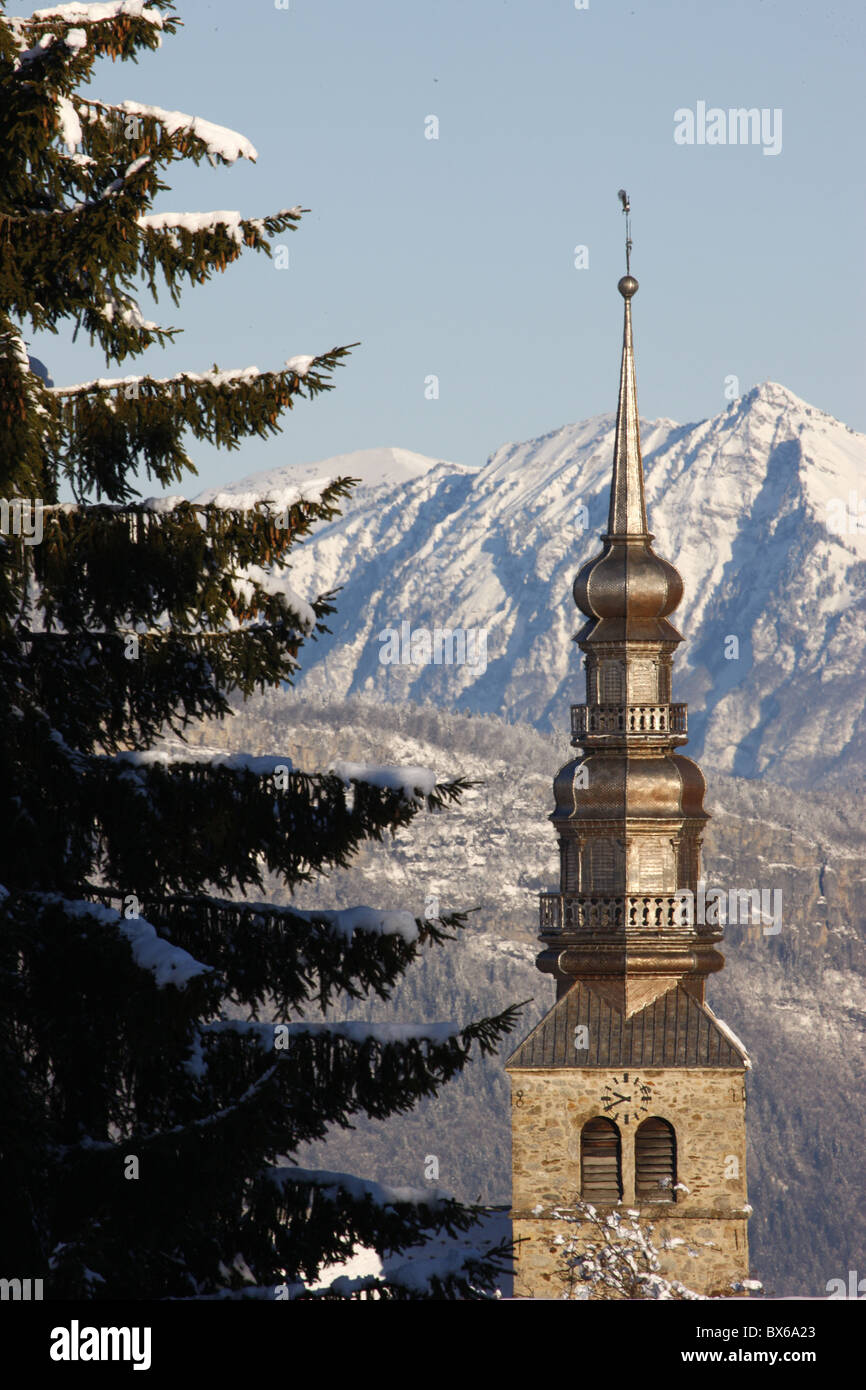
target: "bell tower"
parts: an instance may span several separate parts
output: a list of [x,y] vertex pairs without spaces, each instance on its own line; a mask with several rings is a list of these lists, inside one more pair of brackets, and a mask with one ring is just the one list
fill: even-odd
[[639,287],[631,272],[627,239],[627,272],[617,286],[624,303],[623,343],[608,522],[600,553],[581,568],[574,582],[574,601],[586,620],[575,639],[584,655],[586,702],[571,707],[572,744],[579,752],[555,776],[553,823],[560,842],[560,890],[540,895],[540,969],[556,979],[557,1002],[508,1060],[512,1089],[513,1227],[518,1246],[515,1295],[533,1298],[558,1297],[561,1238],[572,1239],[576,1228],[557,1216],[581,1198],[601,1213],[632,1210],[653,1227],[664,1274],[703,1294],[727,1294],[748,1275],[745,1157],[745,1050],[705,1002],[706,978],[723,967],[720,926],[704,924],[698,898],[706,784],[698,765],[677,751],[687,740],[687,706],[671,702],[673,656],[682,637],[668,619],[683,597],[682,579],[674,567],[655,553],[647,522],[632,339],[632,301]]

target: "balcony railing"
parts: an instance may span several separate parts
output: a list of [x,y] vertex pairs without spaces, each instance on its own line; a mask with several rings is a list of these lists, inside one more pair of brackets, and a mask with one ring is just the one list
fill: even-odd
[[548,892],[540,895],[540,925],[542,932],[589,933],[608,931],[672,930],[687,926],[687,909],[682,900],[673,894],[639,894],[615,896],[574,896]]
[[582,704],[571,706],[572,737],[579,743],[585,736],[628,734],[669,735],[687,733],[687,704],[663,704],[590,705]]

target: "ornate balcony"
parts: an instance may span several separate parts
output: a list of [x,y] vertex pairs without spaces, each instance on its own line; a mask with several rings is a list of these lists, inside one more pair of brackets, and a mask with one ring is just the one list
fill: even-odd
[[571,709],[572,741],[578,745],[587,737],[634,735],[660,736],[664,738],[687,735],[687,704],[619,704],[573,705]]
[[639,894],[611,896],[568,895],[552,892],[540,893],[540,928],[543,935],[558,932],[565,934],[678,930],[688,926],[682,900],[673,894]]

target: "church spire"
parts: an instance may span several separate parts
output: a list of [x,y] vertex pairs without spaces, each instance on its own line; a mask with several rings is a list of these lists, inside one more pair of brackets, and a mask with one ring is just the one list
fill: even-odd
[[624,301],[624,323],[620,381],[608,526],[609,536],[647,539],[648,534],[636,388],[631,310],[631,300],[638,288],[638,281],[628,273],[617,284]]
[[677,606],[682,596],[682,581],[675,567],[654,552],[647,519],[636,388],[631,303],[639,284],[630,272],[631,243],[628,199],[624,190],[619,191],[627,221],[626,258],[627,272],[617,284],[624,303],[623,344],[607,531],[602,534],[603,553],[584,564],[575,579],[573,592],[576,605],[589,620],[577,638],[582,642],[638,641],[659,640],[677,643],[682,637],[666,618]]
[[648,536],[636,388],[631,311],[631,300],[640,286],[629,270],[632,245],[630,222],[630,204],[626,191],[620,188],[619,196],[626,219],[626,275],[619,280],[618,289],[624,300],[624,322],[620,382],[608,527],[608,534],[612,536],[644,538]]
[[744,1050],[704,1002],[707,977],[722,968],[722,923],[706,908],[700,850],[708,816],[702,805],[706,785],[698,765],[678,751],[687,741],[687,706],[673,702],[672,664],[681,636],[667,619],[682,596],[682,581],[674,566],[655,553],[647,527],[632,346],[631,301],[638,287],[630,269],[631,232],[627,221],[626,273],[617,286],[626,306],[608,532],[601,536],[602,551],[584,562],[574,582],[574,599],[587,620],[574,638],[584,656],[586,703],[571,706],[573,757],[555,776],[553,823],[561,849],[559,887],[541,894],[538,968],[556,979],[557,1001],[508,1060],[512,1084],[513,1232],[518,1245],[515,1297],[549,1298],[560,1280],[562,1242],[577,1239],[579,1251],[595,1237],[585,1223],[586,1202],[605,1215],[628,1209],[639,1222],[663,1221],[661,1272],[712,1298],[740,1290],[748,1273]]
[[625,305],[620,389],[611,483],[609,529],[601,536],[602,552],[583,563],[574,582],[575,603],[588,619],[575,638],[585,658],[586,704],[572,706],[573,745],[582,751],[556,775],[553,821],[561,842],[560,892],[541,895],[541,969],[555,973],[561,995],[580,981],[627,1017],[679,984],[702,1003],[706,975],[723,965],[715,944],[722,932],[683,918],[683,895],[694,897],[700,875],[700,845],[707,814],[703,808],[704,778],[698,766],[677,751],[687,740],[687,706],[672,702],[672,659],[681,636],[668,620],[683,594],[682,580],[675,567],[655,552],[647,523],[637,407],[630,304],[638,286],[630,271],[630,237],[627,229],[627,273],[617,285]]

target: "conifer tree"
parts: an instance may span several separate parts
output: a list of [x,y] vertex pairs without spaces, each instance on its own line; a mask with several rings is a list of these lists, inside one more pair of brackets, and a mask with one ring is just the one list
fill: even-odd
[[117,365],[171,339],[176,330],[146,319],[138,299],[197,285],[299,224],[300,206],[262,217],[152,212],[165,172],[178,160],[227,165],[256,153],[244,137],[200,119],[130,101],[112,105],[84,93],[98,58],[129,59],[170,37],[180,21],[167,0],[116,0],[43,9],[26,21],[0,15],[0,762],[5,822],[0,847],[0,1236],[4,1274],[44,1279],[45,1298],[354,1297],[488,1297],[502,1253],[465,1244],[454,1257],[363,1281],[311,1291],[323,1267],[362,1244],[393,1255],[435,1233],[469,1232],[477,1212],[431,1190],[392,1191],[348,1175],[305,1172],[292,1164],[299,1145],[363,1115],[381,1118],[404,1112],[461,1070],[473,1052],[492,1050],[514,1023],[514,1010],[461,1027],[340,1024],[327,1016],[342,994],[382,999],[423,947],[451,939],[459,914],[431,921],[372,909],[306,913],[253,900],[270,872],[292,886],[349,861],[358,847],[460,797],[461,779],[438,783],[425,770],[339,766],[318,775],[294,769],[284,749],[267,758],[170,756],[154,747],[164,735],[230,712],[230,698],[291,681],[303,643],[324,630],[334,593],[304,602],[285,579],[289,548],[337,510],[351,486],[345,478],[275,508],[265,499],[201,506],[179,498],[145,501],[133,484],[144,476],[164,490],[194,470],[186,438],[236,449],[245,437],[275,434],[285,410],[328,389],[348,346],[290,359],[284,367],[111,377],[56,387],[26,350],[24,334],[75,325]]

